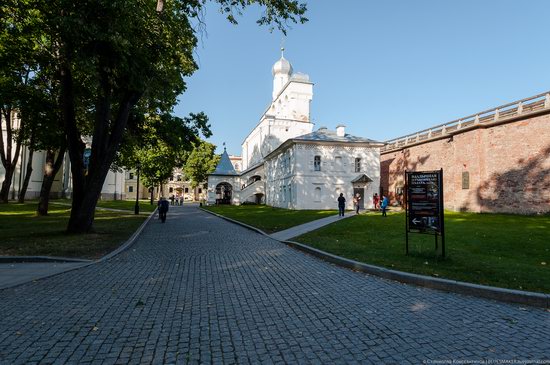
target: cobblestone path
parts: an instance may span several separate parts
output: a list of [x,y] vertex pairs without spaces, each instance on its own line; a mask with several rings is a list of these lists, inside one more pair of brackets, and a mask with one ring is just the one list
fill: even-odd
[[343,363],[421,363],[425,360],[550,359],[550,313],[541,309],[527,308],[409,286],[336,267],[287,247],[278,242],[200,211],[194,207],[172,207],[166,224],[152,220],[133,247],[109,261],[18,287],[0,291],[0,364],[63,363],[85,364],[142,363],[227,363],[300,363],[334,364]]

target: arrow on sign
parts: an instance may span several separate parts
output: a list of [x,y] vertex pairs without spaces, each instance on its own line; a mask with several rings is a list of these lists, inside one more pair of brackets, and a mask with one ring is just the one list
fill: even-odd
[[423,221],[416,219],[418,218],[415,218],[412,220],[413,224],[417,225]]

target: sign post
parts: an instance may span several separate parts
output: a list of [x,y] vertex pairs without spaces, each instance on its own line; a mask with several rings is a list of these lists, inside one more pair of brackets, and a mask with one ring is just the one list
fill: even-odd
[[408,238],[408,233],[433,234],[435,238],[435,249],[438,250],[438,236],[441,236],[441,251],[442,257],[445,257],[444,207],[443,204],[443,169],[436,171],[410,172],[405,171],[405,180],[407,185],[405,190],[406,194],[406,255],[409,251]]

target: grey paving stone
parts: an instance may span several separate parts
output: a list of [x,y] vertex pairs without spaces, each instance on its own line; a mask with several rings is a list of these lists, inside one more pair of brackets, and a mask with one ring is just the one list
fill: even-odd
[[171,208],[167,222],[151,221],[133,247],[108,261],[15,288],[2,290],[0,304],[0,364],[57,363],[176,363],[240,364],[275,363],[420,363],[425,360],[550,359],[550,313],[537,308],[527,308],[404,285],[340,268],[291,249],[276,241],[202,212],[189,206]]

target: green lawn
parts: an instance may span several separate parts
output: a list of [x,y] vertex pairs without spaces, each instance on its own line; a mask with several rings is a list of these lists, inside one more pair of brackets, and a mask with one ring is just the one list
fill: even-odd
[[95,259],[115,249],[129,238],[146,218],[143,214],[137,216],[132,213],[126,213],[96,210],[94,226],[94,232],[83,235],[70,235],[65,233],[66,226],[69,218],[70,207],[51,205],[49,211],[49,215],[44,217],[36,216],[36,202],[21,204],[16,203],[0,204],[0,255],[16,256],[35,255],[74,257]]
[[258,228],[268,233],[271,233],[287,229],[288,228],[339,213],[335,210],[291,210],[271,207],[264,205],[243,205],[239,206],[227,205],[220,206],[209,206],[204,208],[211,211],[253,226]]
[[[104,208],[116,209],[132,211],[133,212],[135,208],[135,200],[99,200],[97,203],[97,207]],[[157,205],[157,201],[154,201],[153,205],[150,204],[150,200],[140,200],[139,203],[140,208],[140,212],[144,212],[148,213],[153,212]],[[71,200],[67,199],[52,199],[49,204],[55,205],[59,202],[58,206],[62,204],[66,205],[71,204]]]
[[446,260],[435,256],[434,236],[410,234],[409,256],[405,256],[405,217],[403,213],[394,213],[385,218],[373,213],[350,218],[298,237],[294,240],[334,254],[367,263],[403,271],[482,284],[515,289],[550,293],[550,216],[530,216],[445,212],[446,243]]

